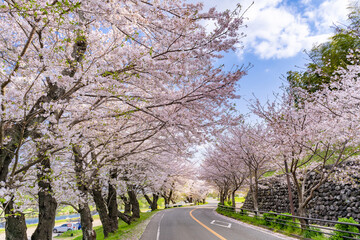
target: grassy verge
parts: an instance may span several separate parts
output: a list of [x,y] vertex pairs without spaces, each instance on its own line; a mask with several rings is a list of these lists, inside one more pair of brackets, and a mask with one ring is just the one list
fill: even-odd
[[243,197],[235,197],[235,202],[238,203],[236,202],[241,203],[245,202],[245,198]]
[[266,220],[262,217],[256,217],[248,216],[246,212],[242,213],[233,212],[224,210],[217,208],[218,213],[250,224],[268,229],[269,229],[275,232],[281,232],[281,233],[286,235],[290,235],[302,238],[310,238],[316,240],[322,240],[329,239],[324,236],[319,234],[319,235],[309,231],[302,232],[301,229],[292,227],[291,225],[289,226],[285,226],[281,224],[276,224],[271,223],[269,226],[269,222],[265,221]]
[[[156,211],[152,212],[148,212],[142,213],[140,219],[137,220],[128,225],[124,222],[120,220],[119,221],[119,227],[117,232],[110,234],[106,240],[113,240],[130,239],[129,236],[133,234],[139,233],[139,232],[138,228],[140,224],[145,222],[148,219],[154,215],[154,214],[159,211]],[[82,232],[81,230],[78,230],[74,231],[69,231],[64,233],[60,236],[54,238],[68,239],[81,240],[82,238]],[[96,239],[99,240],[103,240],[104,238],[103,231],[103,227],[101,226],[98,226],[93,228],[96,232]]]

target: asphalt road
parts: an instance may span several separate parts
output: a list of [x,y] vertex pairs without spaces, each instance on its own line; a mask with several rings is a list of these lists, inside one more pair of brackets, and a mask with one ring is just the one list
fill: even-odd
[[273,234],[272,232],[248,225],[220,215],[214,212],[215,205],[205,205],[202,207],[188,207],[168,209],[160,212],[153,217],[145,230],[140,240],[220,240],[267,240],[294,239],[278,234]]

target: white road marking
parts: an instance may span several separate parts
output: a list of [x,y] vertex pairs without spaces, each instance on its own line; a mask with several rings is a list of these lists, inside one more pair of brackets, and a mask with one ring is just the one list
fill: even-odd
[[157,236],[156,240],[159,240],[160,234],[160,229],[161,221],[163,217],[165,214],[165,212],[161,217],[159,221],[158,226]]
[[227,228],[231,228],[231,223],[221,221],[217,220],[213,220],[210,224],[219,226]]

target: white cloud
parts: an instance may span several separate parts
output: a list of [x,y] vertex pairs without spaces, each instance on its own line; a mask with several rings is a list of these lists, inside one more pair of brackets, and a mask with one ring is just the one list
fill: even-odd
[[310,0],[301,0],[301,3],[304,4],[308,4],[312,1]]
[[245,40],[245,49],[250,48],[256,54],[262,58],[284,58],[293,56],[303,49],[303,39],[310,34],[309,26],[295,15],[282,6],[278,7],[272,6],[270,7],[265,7],[262,9],[255,9],[252,13],[248,24],[247,35],[248,36]]
[[326,0],[320,4],[317,8],[313,9],[308,9],[304,14],[304,16],[308,17],[310,22],[314,23],[316,28],[320,33],[332,26],[346,23],[347,16],[349,12],[350,1],[346,0]]
[[[241,56],[245,50],[253,53],[264,59],[275,58],[286,58],[294,56],[304,49],[310,49],[314,44],[318,44],[326,41],[334,30],[331,28],[334,24],[345,23],[347,17],[349,4],[350,0],[325,0],[320,4],[316,6],[311,0],[302,0],[296,3],[297,5],[288,5],[289,1],[281,0],[257,0],[245,15],[248,19],[245,23],[249,26],[245,31],[247,37],[243,40],[245,47],[244,51],[237,52]],[[234,9],[236,5],[236,1],[228,0],[222,0],[220,5],[217,0],[204,0],[205,7],[216,6],[218,10]],[[246,0],[241,3],[244,9],[251,5],[252,0]]]

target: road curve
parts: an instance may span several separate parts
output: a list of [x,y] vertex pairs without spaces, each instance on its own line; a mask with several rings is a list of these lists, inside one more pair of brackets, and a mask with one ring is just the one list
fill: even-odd
[[214,211],[215,206],[209,206],[205,205],[202,207],[191,207],[175,208],[162,211],[158,213],[152,218],[140,240],[283,240],[294,239],[278,234],[273,234],[269,231],[247,225],[237,221],[221,216]]

